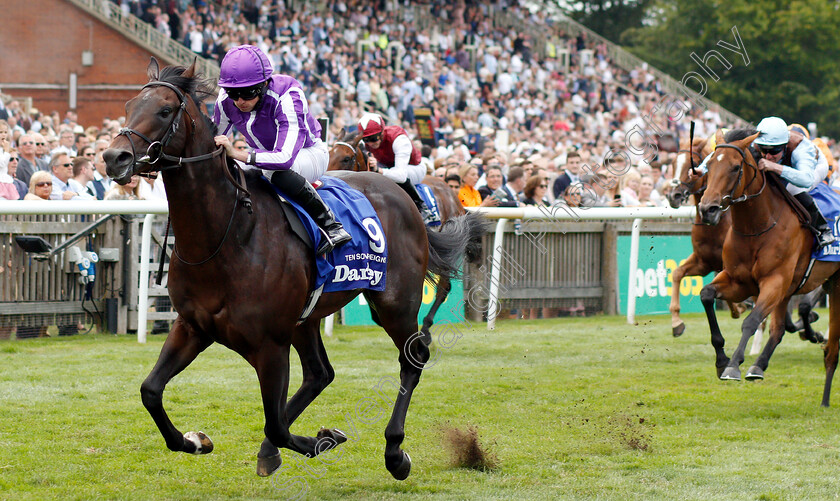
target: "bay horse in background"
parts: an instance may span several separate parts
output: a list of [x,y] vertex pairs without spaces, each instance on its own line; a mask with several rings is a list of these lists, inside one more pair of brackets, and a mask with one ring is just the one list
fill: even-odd
[[[731,225],[731,211],[723,213],[717,225],[711,226],[702,223],[699,212],[696,213],[692,228],[691,236],[693,252],[685,261],[672,272],[672,294],[669,308],[672,320],[672,335],[679,338],[684,332],[686,327],[680,316],[680,283],[685,276],[705,276],[712,272],[718,272],[723,269],[722,250],[725,239]],[[694,138],[690,147],[687,140],[682,142],[675,158],[671,192],[667,196],[670,206],[677,209],[692,197],[695,207],[699,203],[705,187],[706,177],[693,175],[691,165],[698,166],[713,150],[711,138]],[[812,311],[820,296],[820,291],[816,290],[801,298],[798,309],[800,320],[793,322],[790,313],[786,315],[785,326],[786,332],[798,332],[801,339],[820,344],[825,341],[821,333],[814,331],[811,324],[817,320],[817,314]],[[745,129],[736,129],[727,132],[723,139],[729,141],[743,139],[753,131]],[[746,310],[745,304],[726,301],[732,317],[736,319]]]
[[[214,143],[215,125],[201,110],[201,97],[209,95],[209,84],[196,74],[195,61],[189,68],[167,67],[160,71],[154,57],[148,69],[150,80],[126,106],[126,125],[103,154],[109,176],[123,185],[135,174],[159,170],[164,178],[176,244],[169,274],[169,295],[178,314],[155,366],[140,388],[142,400],[170,450],[198,454],[211,453],[214,443],[203,432],[180,433],[163,409],[162,396],[166,384],[215,341],[238,353],[254,367],[258,377],[265,414],[265,437],[258,453],[257,473],[266,477],[281,467],[280,447],[313,457],[347,440],[341,431],[322,428],[315,437],[293,435],[289,429],[293,422],[335,377],[320,336],[320,319],[340,309],[361,292],[367,298],[377,323],[383,327],[399,351],[400,385],[386,430],[385,465],[394,478],[402,480],[410,474],[411,460],[402,449],[406,412],[430,350],[423,342],[415,342],[423,282],[429,271],[448,277],[456,273],[473,233],[484,233],[484,222],[470,214],[456,220],[440,232],[428,231],[411,199],[396,185],[383,177],[352,173],[333,173],[364,194],[378,213],[389,252],[384,291],[356,290],[321,294],[309,316],[299,323],[316,279],[314,251],[294,233],[271,186],[255,171],[247,171],[238,182],[234,175],[241,173]],[[303,375],[301,387],[289,400],[289,355],[291,346],[299,353]]]
[[[328,171],[343,170],[359,172],[369,171],[368,154],[360,145],[361,135],[358,131],[348,134],[342,129],[329,151],[329,162]],[[429,186],[437,200],[437,205],[440,212],[441,224],[441,230],[446,223],[454,218],[461,217],[466,213],[460,201],[448,184],[438,177],[426,175],[423,180],[423,184]],[[431,340],[430,328],[434,321],[434,317],[451,290],[451,282],[449,277],[442,276],[437,279],[435,300],[424,319],[421,331],[427,341]],[[474,263],[480,259],[480,253],[471,253],[466,256],[468,262]],[[481,238],[477,237],[470,249],[481,249]]]
[[[787,305],[792,295],[811,291],[825,284],[829,297],[829,338],[824,349],[825,381],[821,405],[828,407],[832,380],[838,363],[838,342],[840,335],[840,262],[815,261],[809,268],[815,240],[809,228],[804,225],[808,214],[799,214],[788,201],[789,197],[781,183],[759,168],[749,147],[758,134],[727,143],[720,131],[716,135],[717,145],[709,161],[705,191],[698,206],[702,221],[707,224],[718,224],[726,210],[732,212],[732,225],[723,247],[723,270],[700,293],[709,322],[719,378],[738,381],[747,341],[765,317],[771,316],[770,336],[766,345],[746,375],[746,379],[762,379],[770,358],[784,335],[784,324]],[[715,316],[714,303],[717,298],[740,302],[751,296],[756,296],[754,308],[742,324],[742,337],[730,360],[725,354],[723,338]]]

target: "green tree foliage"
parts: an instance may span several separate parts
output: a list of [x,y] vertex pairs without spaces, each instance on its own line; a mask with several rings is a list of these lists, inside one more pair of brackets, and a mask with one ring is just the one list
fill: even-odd
[[[836,63],[840,52],[840,12],[836,3],[823,0],[770,1],[730,0],[656,0],[647,10],[644,26],[625,30],[620,39],[621,44],[651,64],[679,79],[688,72],[695,71],[705,76],[708,86],[706,96],[754,123],[767,115],[779,115],[789,122],[818,122],[821,135],[840,136],[840,123],[837,119],[837,111],[840,106],[840,66]],[[728,71],[720,61],[709,59],[709,65],[720,78],[717,82],[704,73],[691,57],[692,52],[702,59],[711,50],[717,50],[732,66]],[[718,45],[719,40],[735,45],[733,27],[737,30],[749,57],[749,65],[737,54]]]
[[611,41],[618,42],[622,33],[631,28],[641,27],[647,8],[652,4],[654,0],[593,0],[589,1],[582,1],[558,2],[567,12],[570,17],[586,26]]

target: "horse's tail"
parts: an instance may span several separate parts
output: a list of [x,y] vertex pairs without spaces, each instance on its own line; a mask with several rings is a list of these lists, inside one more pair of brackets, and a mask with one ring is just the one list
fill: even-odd
[[451,219],[444,224],[438,232],[427,227],[427,232],[429,243],[429,262],[427,273],[429,277],[433,274],[443,277],[454,278],[459,276],[462,259],[466,258],[468,262],[475,263],[481,258],[482,250],[482,238],[491,224],[481,213],[471,212]]

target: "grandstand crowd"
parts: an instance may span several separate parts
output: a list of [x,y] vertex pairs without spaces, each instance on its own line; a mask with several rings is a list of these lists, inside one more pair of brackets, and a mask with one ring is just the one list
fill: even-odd
[[[445,178],[459,192],[478,190],[481,204],[501,185],[519,187],[519,203],[607,206],[664,206],[676,138],[688,138],[688,124],[694,120],[698,138],[725,126],[715,109],[703,109],[688,99],[668,95],[646,66],[625,70],[611,62],[606,45],[561,32],[543,10],[532,12],[517,0],[475,1],[412,0],[390,1],[332,0],[315,4],[289,1],[117,0],[119,8],[138,17],[203,57],[221,60],[230,47],[253,43],[270,55],[276,71],[294,76],[304,85],[313,116],[330,118],[331,138],[342,129],[352,131],[364,111],[378,112],[390,123],[402,126],[418,141],[415,127],[419,108],[430,110],[434,139],[421,147],[429,173]],[[107,178],[101,155],[120,128],[123,119],[104,118],[96,124],[79,124],[75,112],[25,110],[14,100],[0,105],[0,197],[9,199],[166,198],[161,180],[136,180],[123,188]],[[576,187],[591,183],[595,175],[607,178],[609,187],[582,197]],[[493,14],[501,11],[520,19],[529,32],[501,25]],[[555,33],[547,47],[535,47],[531,34],[539,30]],[[660,148],[663,137],[670,141],[670,148]],[[428,19],[418,19],[421,4]],[[511,173],[523,182],[511,185]],[[611,169],[602,169],[607,158]]]

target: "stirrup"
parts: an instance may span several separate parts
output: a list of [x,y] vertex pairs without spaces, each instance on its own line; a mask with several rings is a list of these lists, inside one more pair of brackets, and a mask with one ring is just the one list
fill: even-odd
[[333,251],[335,247],[337,247],[352,239],[351,235],[346,231],[340,223],[338,223],[328,230],[321,228],[322,238],[319,246],[315,253],[319,255],[327,254]]
[[832,244],[836,241],[836,239],[830,229],[827,229],[823,231],[819,231],[817,237],[818,247],[822,248]]
[[435,223],[440,223],[440,217],[436,214],[424,204],[424,208],[420,209],[420,213],[425,225],[429,225]]

